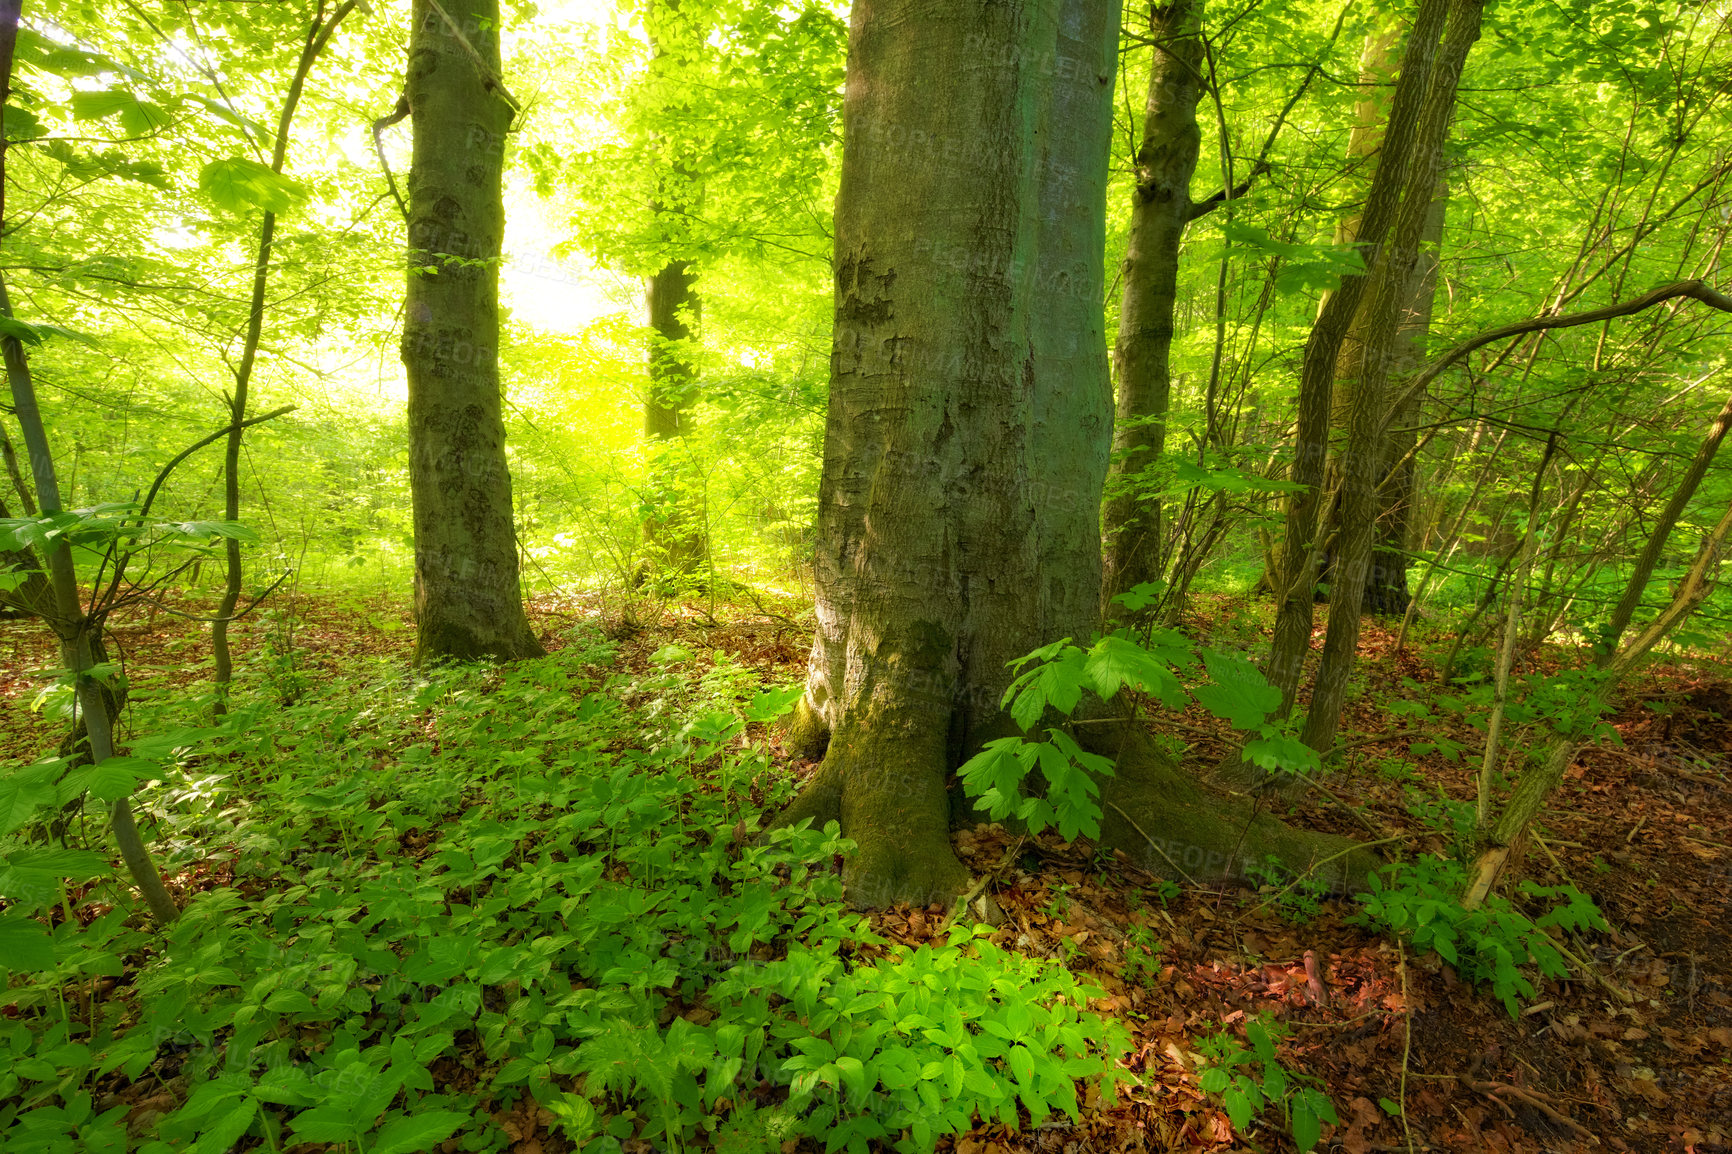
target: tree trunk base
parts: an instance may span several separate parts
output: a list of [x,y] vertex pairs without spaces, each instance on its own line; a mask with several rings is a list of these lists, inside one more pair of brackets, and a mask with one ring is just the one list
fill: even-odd
[[844,727],[831,741],[818,772],[774,824],[783,827],[810,818],[814,828],[834,819],[859,848],[844,866],[843,877],[848,903],[858,909],[877,909],[903,903],[913,906],[951,903],[967,886],[971,874],[956,856],[950,840],[951,810],[945,784],[949,770],[944,729],[913,712],[889,704],[867,709],[865,717]]
[[[1189,774],[1179,769],[1145,732],[1131,723],[1085,742],[1093,751],[1115,759],[1117,775],[1102,782],[1102,849],[1121,850],[1131,862],[1149,873],[1194,885],[1245,879],[1248,866],[1273,862],[1284,874],[1311,876],[1340,893],[1361,890],[1382,859],[1353,839],[1293,828],[1249,801],[1208,792]],[[965,888],[970,873],[955,856],[949,841],[952,813],[967,815],[945,793],[942,743],[897,740],[894,734],[857,732],[851,742],[832,742],[822,766],[773,825],[787,826],[809,818],[815,827],[834,820],[860,847],[843,871],[850,904],[863,909],[948,902]],[[795,714],[788,739],[824,740],[829,733],[810,711]]]
[[811,707],[806,698],[802,696],[784,724],[783,733],[783,746],[791,756],[804,759],[818,759],[825,756],[830,740],[830,728],[819,712]]

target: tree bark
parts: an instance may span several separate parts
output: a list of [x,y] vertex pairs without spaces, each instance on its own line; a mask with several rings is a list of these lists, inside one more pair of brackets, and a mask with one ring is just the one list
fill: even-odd
[[[91,646],[101,623],[84,613],[70,544],[63,535],[47,555],[48,601],[45,619],[60,642],[61,656],[73,679],[92,761],[100,762],[113,756],[112,721],[106,690],[89,672],[97,663]],[[41,514],[49,517],[62,511],[58,481],[36,398],[32,374],[23,347],[15,336],[0,338],[7,379],[34,478]],[[159,926],[176,921],[179,911],[159,874],[136,827],[128,799],[122,796],[110,806],[110,824],[123,860]],[[8,82],[0,87],[0,99],[9,86],[10,66],[21,4],[0,2],[0,74]],[[12,317],[12,308],[3,283],[0,279],[0,316]],[[3,155],[0,151],[0,186],[4,181]]]
[[1288,500],[1279,565],[1274,577],[1276,617],[1265,674],[1283,694],[1278,716],[1287,717],[1295,702],[1313,627],[1313,596],[1324,496],[1325,467],[1334,375],[1343,344],[1365,294],[1372,271],[1380,267],[1383,244],[1401,205],[1422,106],[1427,94],[1449,4],[1448,0],[1420,0],[1392,98],[1379,161],[1355,240],[1365,270],[1344,276],[1339,286],[1325,298],[1307,340],[1302,359],[1291,480],[1302,486]]
[[[1413,489],[1415,435],[1411,427],[1417,419],[1418,397],[1413,397],[1380,445],[1377,534],[1363,592],[1364,607],[1375,614],[1402,614],[1408,605],[1406,541],[1409,505]],[[1375,171],[1384,133],[1387,102],[1384,88],[1397,68],[1402,26],[1394,21],[1368,35],[1360,66],[1360,78],[1370,94],[1357,103],[1348,152],[1350,166],[1360,170],[1359,179],[1367,184]],[[1417,370],[1423,362],[1436,284],[1436,248],[1441,240],[1448,183],[1440,176],[1436,195],[1422,235],[1420,255],[1399,318],[1391,371],[1397,375]],[[1358,393],[1369,312],[1364,300],[1338,355],[1332,400],[1332,426],[1343,436]],[[1351,243],[1358,229],[1359,217],[1355,214],[1342,219],[1337,231],[1338,242]],[[1332,600],[1337,592],[1332,556],[1325,556],[1319,582],[1330,587]],[[1331,527],[1339,526],[1339,502],[1329,512]],[[1332,488],[1339,493],[1339,476]],[[1339,473],[1340,460],[1332,462]]]
[[1115,357],[1119,380],[1106,506],[1103,613],[1122,617],[1112,598],[1140,584],[1158,582],[1164,570],[1162,508],[1157,492],[1171,393],[1170,353],[1175,331],[1175,302],[1180,250],[1185,229],[1195,210],[1189,189],[1198,158],[1201,135],[1195,109],[1203,94],[1204,54],[1201,33],[1205,0],[1179,0],[1165,6],[1150,4],[1149,35],[1155,44],[1141,143],[1137,153],[1130,230],[1123,266],[1120,318]]
[[409,385],[410,476],[415,536],[416,661],[525,658],[543,653],[523,611],[497,357],[499,336],[497,286],[503,231],[502,174],[504,142],[514,108],[499,78],[498,0],[415,0],[406,89],[413,130],[413,158],[409,181],[409,267],[402,352]]
[[[835,820],[860,847],[844,874],[851,902],[864,906],[949,899],[968,878],[949,844],[949,773],[986,740],[1015,731],[999,706],[1010,661],[1057,637],[1087,638],[1098,624],[1101,575],[1099,509],[1110,449],[1111,396],[1101,306],[1105,191],[1119,7],[1110,0],[939,1],[861,0],[853,7],[844,116],[845,145],[835,230],[836,312],[815,567],[818,624],[797,735],[810,747],[829,739],[823,764],[781,820]],[[1136,728],[1103,726],[1092,742],[1118,757],[1120,774],[1103,789],[1113,844],[1169,873],[1159,853],[1195,859],[1196,877],[1232,871],[1237,852],[1319,862],[1343,843],[1284,830],[1274,835],[1178,776]]]
[[[1332,748],[1356,657],[1365,586],[1376,528],[1387,392],[1403,310],[1417,282],[1423,232],[1432,212],[1444,144],[1453,115],[1457,86],[1468,53],[1479,37],[1483,0],[1454,0],[1450,9],[1405,170],[1397,174],[1405,189],[1393,233],[1373,272],[1366,298],[1365,340],[1360,375],[1347,419],[1347,435],[1341,467],[1340,524],[1336,556],[1336,585],[1352,592],[1332,600],[1324,646],[1309,705],[1303,740],[1320,753]],[[1383,180],[1385,168],[1380,166],[1377,181]]]
[[643,523],[650,566],[661,565],[673,574],[688,575],[702,567],[708,552],[702,504],[694,506],[689,451],[684,441],[691,424],[690,408],[696,396],[697,377],[692,350],[699,307],[692,264],[683,260],[672,260],[648,279],[646,294],[651,332],[649,355],[649,390],[644,403],[645,435],[652,441],[651,484],[656,496],[655,509]]

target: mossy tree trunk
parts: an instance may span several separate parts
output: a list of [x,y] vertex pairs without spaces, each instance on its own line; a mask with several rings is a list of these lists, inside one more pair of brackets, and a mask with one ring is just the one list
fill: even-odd
[[415,0],[406,90],[414,134],[409,180],[409,270],[402,351],[409,387],[410,476],[415,534],[417,660],[517,659],[542,653],[523,610],[497,357],[499,334],[497,290],[503,231],[502,174],[504,145],[514,108],[500,78],[497,0]]
[[[818,625],[796,737],[813,749],[828,742],[823,764],[781,820],[834,820],[861,848],[846,870],[850,900],[864,906],[945,900],[968,878],[950,845],[949,774],[983,741],[1012,731],[999,705],[1011,660],[1057,637],[1087,638],[1098,624],[1101,568],[1099,511],[1111,442],[1111,400],[1102,310],[1105,191],[1119,5],[1085,0],[1015,2],[858,0],[852,15],[835,251],[836,315],[816,560]],[[1119,758],[1120,776],[1107,787],[1109,840],[1166,873],[1165,857],[1194,860],[1196,878],[1232,872],[1241,853],[1315,862],[1344,844],[1257,824],[1179,777],[1135,727],[1081,726]]]

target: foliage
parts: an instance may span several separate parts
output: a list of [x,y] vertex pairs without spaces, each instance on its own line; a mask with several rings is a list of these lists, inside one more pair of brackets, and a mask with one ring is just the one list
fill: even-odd
[[1563,955],[1547,930],[1610,930],[1593,901],[1573,886],[1544,887],[1524,880],[1519,891],[1528,898],[1556,904],[1539,918],[1530,918],[1498,894],[1489,895],[1475,910],[1464,909],[1459,896],[1465,890],[1466,872],[1458,861],[1429,857],[1393,865],[1373,876],[1371,892],[1358,896],[1364,908],[1356,917],[1361,922],[1401,936],[1419,950],[1437,953],[1471,983],[1487,982],[1513,1018],[1519,1013],[1518,999],[1533,998],[1536,989],[1524,969],[1531,964],[1543,977],[1560,978],[1569,974]]
[[[13,1152],[125,1149],[124,1110],[96,1111],[92,1088],[105,1074],[183,1076],[189,1089],[139,1151],[223,1150],[250,1134],[276,1144],[357,1142],[371,1152],[421,1150],[455,1135],[464,1150],[500,1150],[506,1140],[489,1115],[526,1096],[545,1106],[584,1150],[618,1150],[629,1139],[756,1150],[764,1135],[823,1137],[829,1149],[864,1151],[871,1140],[913,1151],[982,1121],[1078,1112],[1077,1079],[1114,1080],[1125,1031],[1086,1010],[1092,991],[1061,968],[1006,952],[959,926],[946,946],[888,952],[841,903],[835,857],[852,849],[830,829],[787,828],[742,841],[729,829],[759,749],[740,750],[730,736],[774,718],[791,702],[787,690],[761,690],[723,665],[699,679],[608,672],[608,650],[581,644],[501,672],[449,668],[416,678],[389,664],[303,692],[297,701],[243,701],[221,729],[170,730],[115,760],[67,774],[60,758],[0,770],[0,891],[10,901],[0,931],[15,1015],[0,1032],[0,1145]],[[199,895],[160,944],[130,926],[105,855],[51,840],[48,819],[67,805],[135,789],[142,810],[191,861],[226,842],[233,877]],[[106,1000],[77,993],[136,966],[135,983]],[[120,903],[88,923],[59,916],[77,896],[84,909]],[[163,698],[141,703],[147,717],[178,708]],[[633,713],[617,703],[628,695],[655,708]]]
[[[1317,769],[1319,758],[1285,727],[1265,720],[1279,707],[1280,693],[1242,656],[1197,646],[1174,630],[1149,630],[1140,641],[1125,629],[1100,637],[1086,650],[1065,637],[1010,663],[1019,672],[1004,693],[1002,704],[1028,735],[1050,711],[1071,718],[1088,697],[1111,702],[1122,690],[1141,694],[1169,708],[1180,708],[1190,698],[1249,737],[1242,757],[1272,771],[1301,774]],[[1098,776],[1112,776],[1112,760],[1087,751],[1062,727],[1048,726],[1042,738],[1014,737],[992,739],[958,770],[965,790],[994,821],[1013,817],[1033,832],[1055,827],[1065,839],[1101,836]],[[1036,766],[1045,782],[1043,793],[1032,793],[1028,783]],[[1193,680],[1193,668],[1199,653],[1209,681]]]
[[1336,1124],[1340,1121],[1328,1096],[1311,1084],[1317,1080],[1294,1073],[1281,1063],[1276,1046],[1287,1034],[1287,1028],[1277,1021],[1254,1015],[1245,1021],[1246,1046],[1227,1030],[1198,1040],[1207,1063],[1200,1080],[1201,1089],[1219,1095],[1235,1130],[1243,1133],[1255,1117],[1272,1107],[1285,1114],[1289,1131],[1301,1154],[1310,1151],[1320,1139],[1322,1123]]

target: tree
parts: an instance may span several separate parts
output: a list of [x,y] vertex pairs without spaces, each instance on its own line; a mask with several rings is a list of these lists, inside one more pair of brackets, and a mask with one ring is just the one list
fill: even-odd
[[[239,521],[241,504],[240,479],[241,455],[249,389],[263,332],[277,215],[274,205],[265,208],[260,221],[246,328],[241,354],[233,369],[234,388],[228,398],[230,430],[226,439],[224,462],[225,520]],[[280,178],[286,161],[290,130],[310,70],[341,22],[360,0],[345,0],[326,18],[322,2],[308,26],[302,51],[280,113],[269,168],[270,173]],[[227,630],[239,603],[243,580],[241,542],[236,536],[225,538],[225,586],[212,627],[216,691],[215,711],[219,716],[227,711],[227,694],[232,675],[232,661]]]
[[[1345,339],[1365,300],[1373,310],[1362,324],[1364,344],[1340,464],[1341,508],[1336,582],[1352,589],[1363,587],[1375,529],[1380,441],[1388,403],[1384,391],[1399,329],[1399,317],[1420,252],[1420,242],[1430,210],[1459,77],[1469,49],[1478,38],[1479,4],[1421,0],[1404,52],[1379,159],[1354,241],[1364,264],[1326,298],[1308,338],[1303,356],[1292,480],[1304,486],[1289,502],[1281,558],[1275,581],[1277,617],[1266,673],[1283,692],[1283,711],[1292,708],[1311,635],[1313,589],[1321,548],[1322,512],[1330,506],[1322,487],[1334,378]],[[1329,748],[1357,643],[1360,598],[1349,597],[1340,613],[1332,612],[1324,666],[1317,675],[1305,740],[1317,750]]]
[[[15,318],[4,282],[0,279],[0,347],[15,414],[23,434],[41,519],[57,531],[41,535],[47,566],[46,589],[40,580],[24,591],[33,598],[26,605],[49,624],[60,643],[62,658],[75,686],[76,701],[82,713],[92,761],[100,763],[114,756],[110,700],[94,671],[98,663],[92,642],[102,631],[102,617],[83,607],[72,551],[71,531],[78,518],[67,519],[61,504],[59,484],[23,339],[42,339]],[[110,825],[126,866],[159,925],[173,922],[180,914],[139,834],[127,796],[123,792],[110,805]],[[23,0],[0,0],[0,106],[11,96],[13,68]],[[9,541],[0,546],[0,556],[24,556],[31,569],[25,580],[42,572],[32,557]],[[6,140],[0,138],[0,222],[5,221]]]
[[[861,846],[846,875],[851,900],[865,906],[952,896],[968,876],[949,845],[948,773],[985,741],[1014,731],[999,703],[1013,660],[1058,637],[1089,638],[1099,621],[1100,555],[1099,507],[1110,447],[1110,398],[1102,309],[1105,177],[1119,5],[1101,0],[1062,0],[1004,5],[864,0],[852,10],[842,180],[836,215],[836,317],[816,560],[818,623],[805,695],[789,738],[794,745],[825,752],[821,768],[780,820],[835,820]],[[1102,838],[1166,873],[1167,844],[1195,855],[1196,874],[1230,874],[1241,855],[1273,853],[1301,869],[1343,848],[1340,839],[1313,839],[1204,795],[1159,756],[1140,727],[1106,720],[1089,741],[1117,757]]]
[[1161,578],[1163,541],[1158,466],[1164,453],[1172,383],[1171,364],[1180,247],[1187,224],[1199,213],[1189,194],[1201,140],[1195,109],[1204,92],[1202,26],[1204,0],[1179,0],[1166,6],[1150,5],[1149,34],[1155,46],[1141,143],[1137,151],[1130,234],[1122,267],[1123,287],[1115,358],[1118,376],[1113,452],[1105,510],[1104,611],[1111,613],[1116,595]]
[[408,184],[409,270],[401,351],[409,382],[410,481],[414,511],[417,660],[519,659],[543,653],[523,611],[498,365],[498,272],[503,234],[502,177],[505,137],[517,106],[501,81],[496,0],[415,0],[405,93],[415,142]]
[[[1363,590],[1364,608],[1376,614],[1403,613],[1407,606],[1407,529],[1414,483],[1419,397],[1412,396],[1399,414],[1393,414],[1379,446],[1376,536]],[[1403,292],[1389,374],[1399,379],[1423,366],[1437,280],[1438,257],[1447,203],[1447,180],[1441,175],[1420,239],[1419,253]],[[1367,185],[1376,166],[1387,116],[1388,86],[1398,66],[1403,24],[1387,18],[1367,36],[1359,76],[1367,92],[1358,103],[1348,151],[1356,177]],[[1343,438],[1361,383],[1369,306],[1364,301],[1339,353],[1332,395],[1332,422]],[[1360,222],[1357,212],[1343,218],[1336,231],[1339,242],[1351,245]],[[1336,596],[1332,551],[1325,547],[1319,582]],[[1326,540],[1339,530],[1339,499],[1331,508]],[[1330,472],[1329,490],[1340,496],[1340,460]]]
[[647,566],[664,565],[672,574],[689,575],[703,564],[707,551],[703,508],[694,506],[690,449],[685,437],[690,430],[698,385],[694,352],[700,308],[691,220],[700,209],[702,186],[693,173],[692,142],[681,139],[680,126],[690,118],[690,101],[669,97],[668,88],[686,88],[696,61],[686,57],[702,54],[710,29],[708,21],[692,18],[676,0],[648,0],[646,19],[653,51],[650,69],[659,114],[652,121],[659,129],[652,149],[663,161],[651,207],[652,228],[672,254],[645,281],[649,324],[648,381],[644,403],[644,429],[653,453],[651,487],[657,497],[644,522]]

